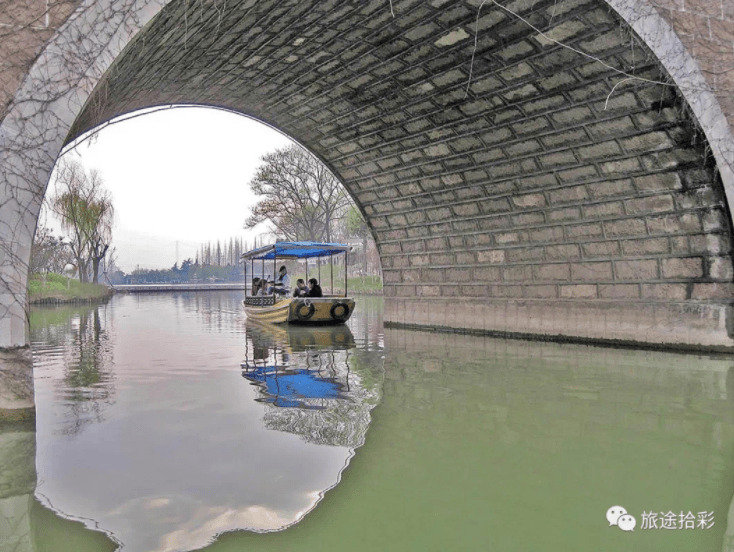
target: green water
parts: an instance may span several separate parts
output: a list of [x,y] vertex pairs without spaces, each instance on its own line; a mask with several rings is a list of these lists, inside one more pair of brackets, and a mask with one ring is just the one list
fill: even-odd
[[[272,550],[723,551],[728,552],[725,534],[734,485],[734,359],[517,341],[382,328],[380,299],[361,297],[347,337],[269,332],[246,324],[235,292],[205,295],[120,296],[98,309],[38,309],[32,318],[38,416],[36,462],[39,482],[30,516],[35,550],[55,550],[47,544],[73,539],[79,552],[111,549],[104,531],[128,550]],[[258,364],[322,370],[320,382],[337,382],[341,397],[302,401],[300,405],[279,407],[264,383],[245,379],[242,366]],[[643,529],[642,513],[679,513],[713,512],[713,527],[688,529]],[[236,529],[262,522],[252,508],[276,512],[284,530],[261,533]],[[614,505],[623,505],[638,523],[631,533],[609,525],[605,512]]]

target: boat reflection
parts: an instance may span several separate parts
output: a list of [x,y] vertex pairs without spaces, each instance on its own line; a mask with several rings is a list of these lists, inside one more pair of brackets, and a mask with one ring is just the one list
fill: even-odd
[[297,434],[308,442],[336,446],[358,447],[362,444],[370,421],[369,411],[378,401],[379,388],[371,384],[371,377],[364,378],[359,369],[360,363],[354,352],[355,342],[349,327],[345,325],[332,327],[278,326],[249,321],[246,329],[247,341],[245,361],[241,363],[242,376],[260,390],[256,401],[269,405],[263,418],[266,428]]

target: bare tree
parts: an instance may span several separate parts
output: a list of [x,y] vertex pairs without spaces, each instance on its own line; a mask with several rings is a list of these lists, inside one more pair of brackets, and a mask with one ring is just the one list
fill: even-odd
[[292,145],[262,156],[262,164],[249,184],[253,192],[263,198],[255,205],[245,223],[245,228],[250,229],[267,220],[274,225],[276,234],[290,240],[299,240],[332,241],[332,224],[343,216],[346,209],[350,204],[350,199],[343,186],[333,175],[324,164],[297,145]]
[[70,249],[61,236],[55,237],[48,227],[39,224],[36,231],[31,251],[31,256],[29,270],[31,273],[50,272],[61,274],[64,268],[72,259]]
[[56,170],[57,190],[50,203],[52,210],[60,217],[62,226],[70,235],[70,247],[82,282],[87,281],[91,263],[92,282],[97,282],[100,262],[105,256],[111,242],[114,210],[110,193],[104,187],[103,179],[97,170],[91,170],[88,174],[79,162],[62,160]]

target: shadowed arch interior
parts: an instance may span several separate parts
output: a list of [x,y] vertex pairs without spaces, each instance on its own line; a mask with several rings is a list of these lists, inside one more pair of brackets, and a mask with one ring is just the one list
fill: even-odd
[[[252,116],[287,133],[328,163],[358,202],[375,234],[383,263],[388,320],[421,325],[461,327],[471,330],[665,342],[694,319],[707,319],[722,332],[707,343],[719,346],[729,339],[723,318],[733,293],[729,219],[722,188],[702,134],[654,56],[602,0],[519,0],[485,4],[477,19],[478,2],[410,1],[395,3],[395,17],[384,0],[368,2],[238,2],[221,9],[216,4],[175,2],[168,5],[131,42],[101,80],[69,134],[68,140],[118,115],[159,104],[192,103],[222,107]],[[594,61],[549,39],[558,40],[604,62]],[[644,78],[627,80],[618,71]],[[654,320],[668,319],[662,330]]]

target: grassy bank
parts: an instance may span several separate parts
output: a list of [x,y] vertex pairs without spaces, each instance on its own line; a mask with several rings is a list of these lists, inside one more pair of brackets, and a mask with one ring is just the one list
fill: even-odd
[[57,274],[49,273],[44,276],[37,274],[31,274],[29,282],[29,299],[32,304],[46,303],[84,302],[104,299],[111,295],[112,291],[102,284],[82,283],[74,279],[70,279]]
[[[380,276],[359,276],[348,278],[348,288],[349,294],[371,294],[378,295],[382,294],[383,288]],[[344,287],[343,274],[341,270],[334,270],[334,285],[336,293],[343,293]],[[328,292],[331,290],[330,283],[330,273],[327,269],[323,269],[321,283],[324,292]],[[297,278],[307,279],[305,273],[296,274],[291,276],[291,284],[294,288]],[[309,276],[318,278],[318,274],[310,274]]]

